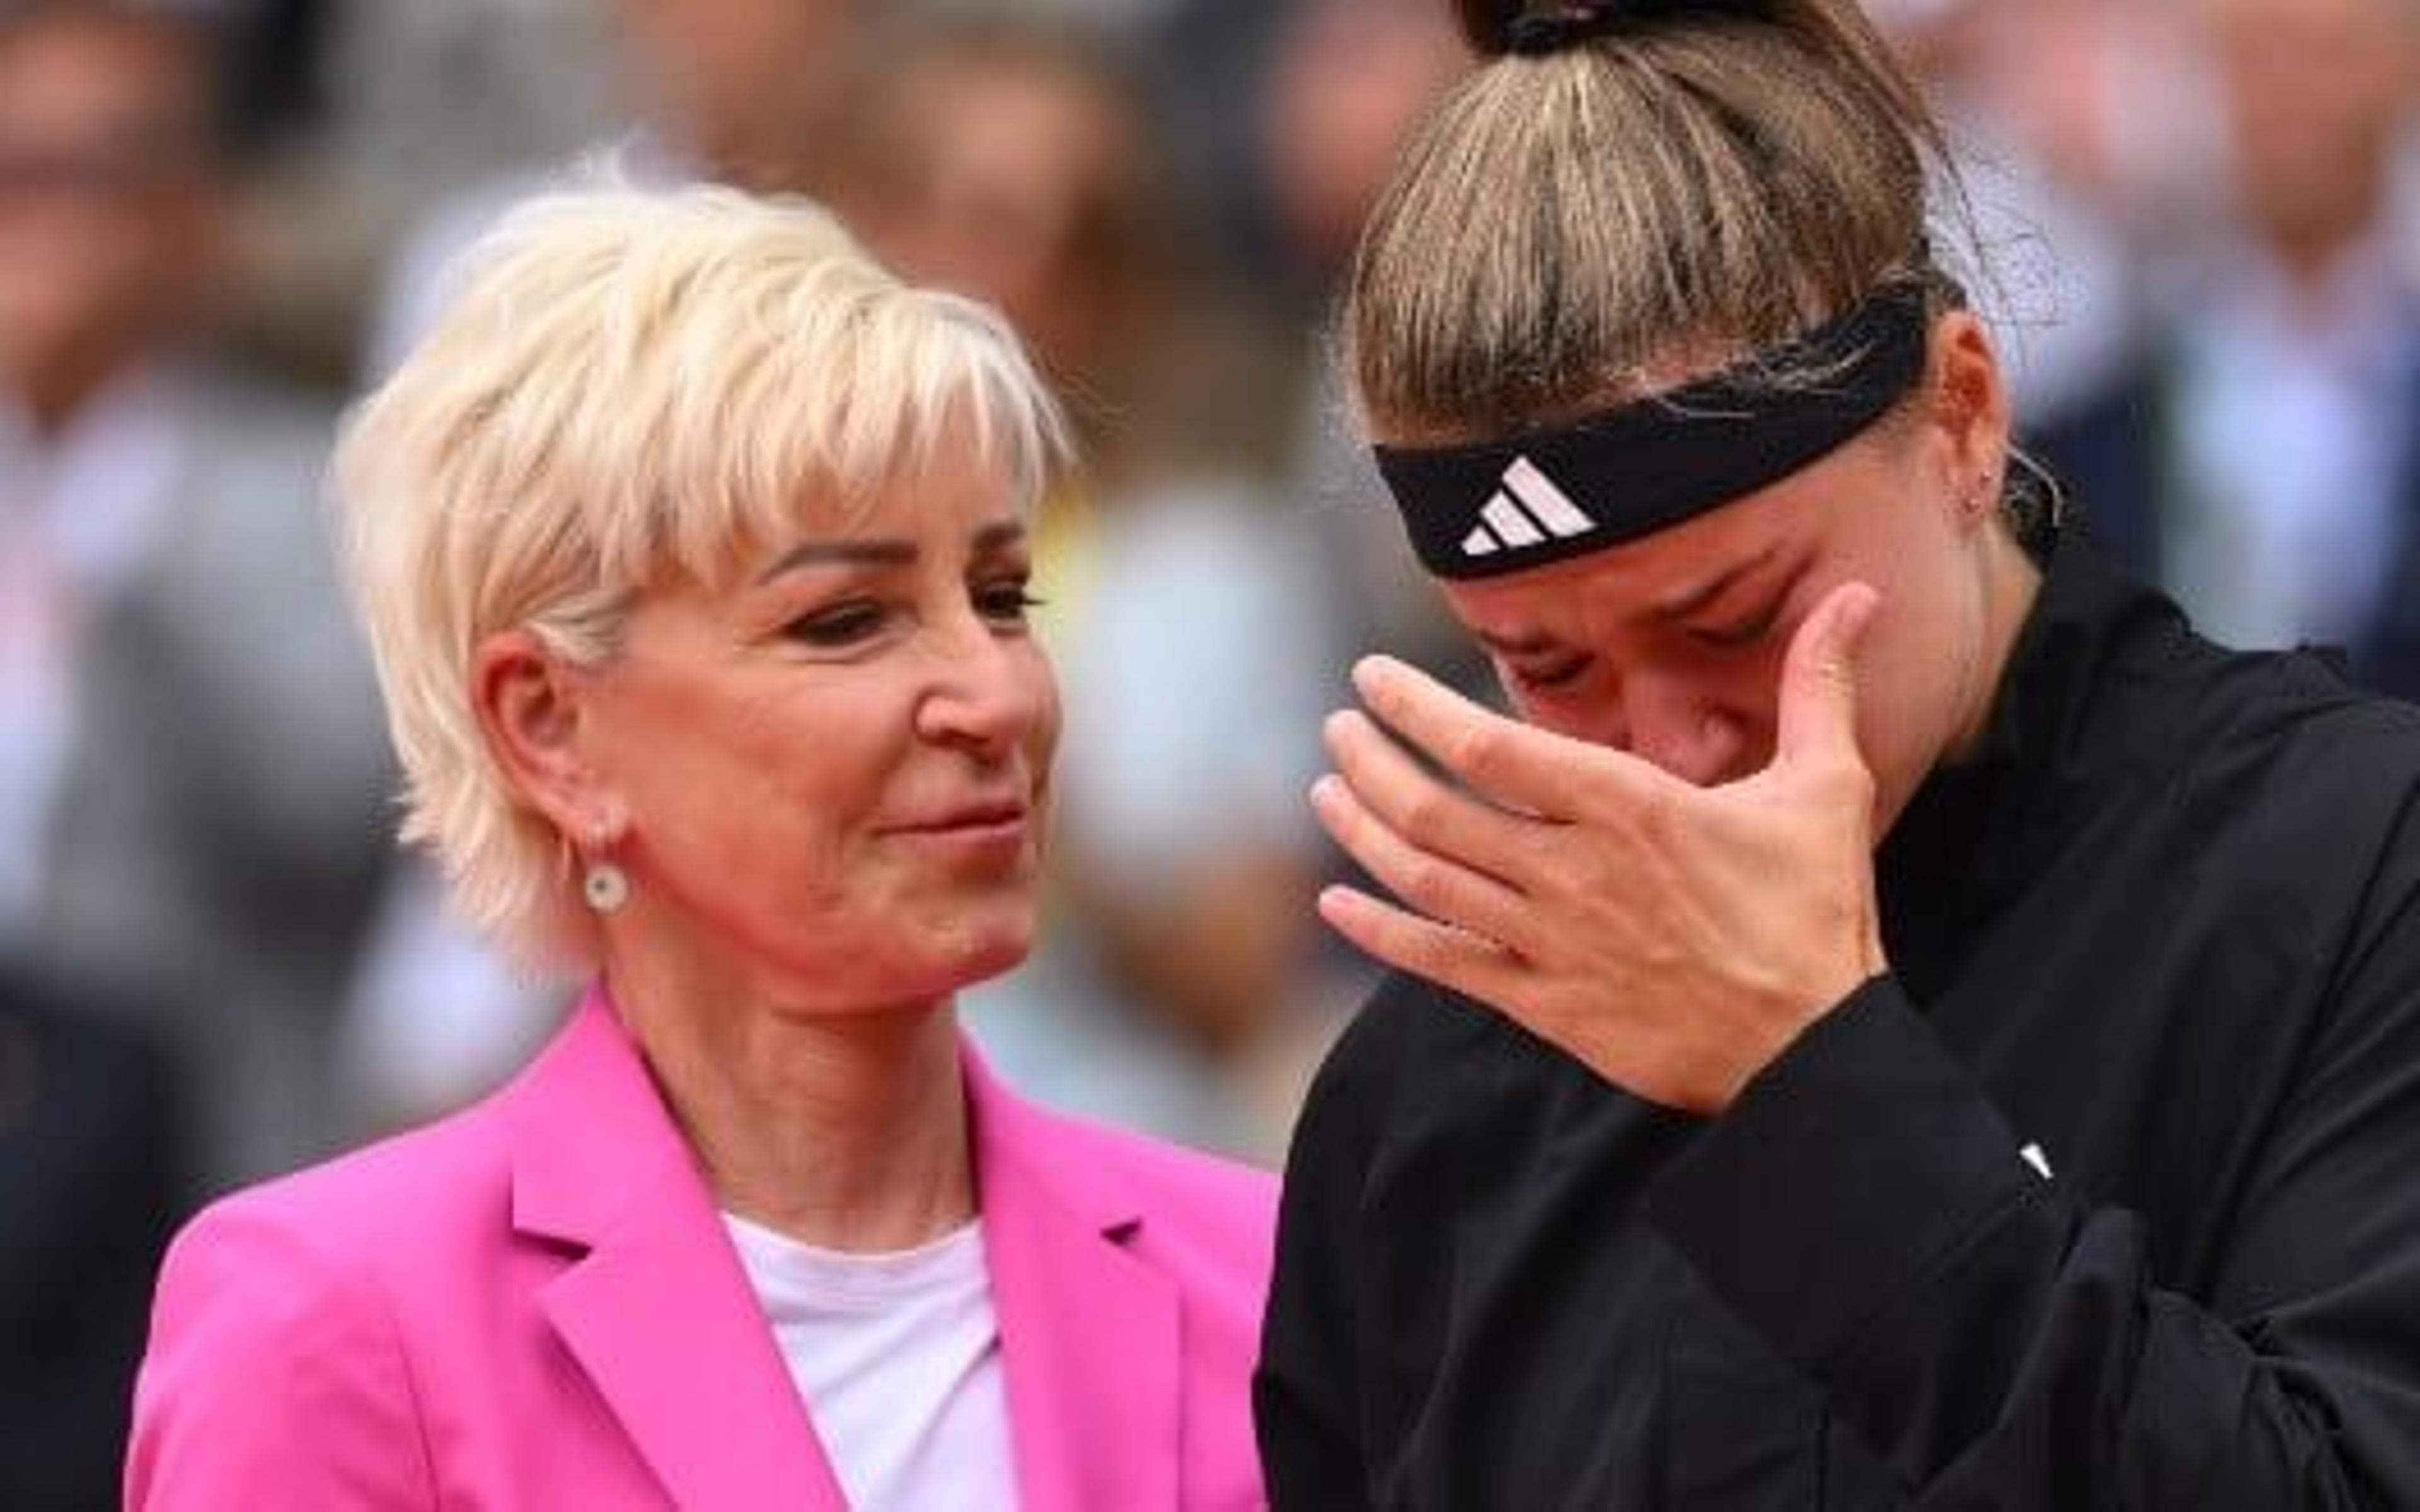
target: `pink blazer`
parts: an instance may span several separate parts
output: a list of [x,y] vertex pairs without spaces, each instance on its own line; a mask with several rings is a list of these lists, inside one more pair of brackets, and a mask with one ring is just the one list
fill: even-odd
[[[442,1122],[216,1203],[178,1236],[164,1264],[138,1390],[126,1487],[130,1507],[194,1508],[845,1508],[845,1499],[693,1160],[612,1010],[594,994],[540,1057],[495,1097]],[[1250,1427],[1249,1384],[1272,1246],[1274,1183],[1266,1175],[1047,1114],[1008,1092],[967,1054],[979,1199],[1000,1325],[1016,1473],[1016,1504],[1032,1512],[1245,1508],[1265,1505]]]

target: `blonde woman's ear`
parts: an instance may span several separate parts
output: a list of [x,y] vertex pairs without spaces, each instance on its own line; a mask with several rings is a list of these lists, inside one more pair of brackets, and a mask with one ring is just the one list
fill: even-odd
[[469,687],[484,740],[505,781],[520,800],[543,816],[567,840],[583,842],[600,826],[618,826],[620,809],[585,761],[580,739],[582,688],[577,678],[530,631],[518,629],[493,634],[474,651]]

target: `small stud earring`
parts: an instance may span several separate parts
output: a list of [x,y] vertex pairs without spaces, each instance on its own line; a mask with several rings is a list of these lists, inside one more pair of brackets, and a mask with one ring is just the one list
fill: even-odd
[[610,914],[617,911],[628,903],[630,890],[628,876],[622,869],[611,861],[599,859],[591,862],[585,870],[582,882],[584,899],[589,908],[599,914]]
[[[627,873],[615,863],[600,855],[586,865],[582,879],[583,895],[588,906],[597,914],[611,914],[622,908],[628,901],[630,887]],[[592,842],[600,852],[618,838],[621,825],[617,816],[605,816],[595,819],[589,826]]]

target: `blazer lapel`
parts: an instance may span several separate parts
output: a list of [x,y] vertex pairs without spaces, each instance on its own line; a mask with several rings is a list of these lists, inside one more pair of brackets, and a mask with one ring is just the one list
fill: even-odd
[[1007,1093],[969,1049],[965,1057],[986,1253],[999,1319],[1018,1482],[1024,1512],[1175,1509],[1179,1503],[1180,1402],[1180,1299],[1175,1284],[1126,1248],[1146,1219],[1132,1198],[1109,1189],[1085,1168],[1086,1150],[1053,1120]]
[[541,1306],[571,1353],[677,1505],[697,1509],[801,1505],[823,1512],[845,1512],[845,1501],[703,1180],[634,1049],[599,995],[594,993],[517,1092],[514,1222],[520,1233],[579,1254],[541,1292]]

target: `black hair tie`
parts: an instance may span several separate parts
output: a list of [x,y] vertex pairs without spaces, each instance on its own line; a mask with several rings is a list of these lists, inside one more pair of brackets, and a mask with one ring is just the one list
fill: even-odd
[[1622,17],[1623,8],[1613,0],[1572,0],[1547,10],[1524,14],[1513,21],[1507,34],[1510,50],[1515,54],[1534,57],[1551,54],[1605,33]]

